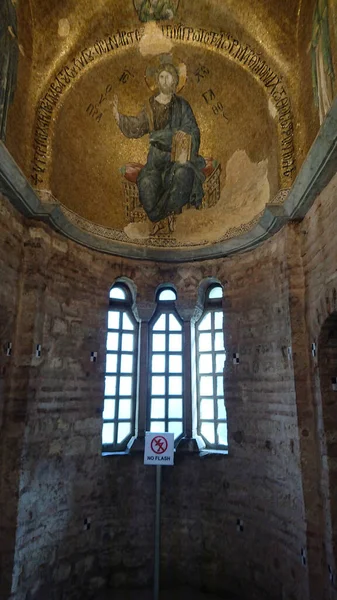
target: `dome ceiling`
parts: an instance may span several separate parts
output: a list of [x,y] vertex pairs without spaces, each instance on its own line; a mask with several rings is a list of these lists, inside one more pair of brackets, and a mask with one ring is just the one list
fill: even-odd
[[[57,205],[66,219],[78,229],[122,245],[126,253],[134,247],[179,250],[194,248],[197,256],[198,250],[241,235],[256,227],[267,206],[282,206],[317,131],[320,122],[310,78],[304,76],[312,67],[314,0],[306,2],[259,0],[191,2],[187,0],[68,1],[52,5],[43,0],[32,0],[30,6],[18,4],[18,27],[21,49],[17,90],[9,115],[7,145],[43,203]],[[15,116],[20,106],[24,108],[25,118],[22,127]],[[332,34],[332,53],[336,42]]]

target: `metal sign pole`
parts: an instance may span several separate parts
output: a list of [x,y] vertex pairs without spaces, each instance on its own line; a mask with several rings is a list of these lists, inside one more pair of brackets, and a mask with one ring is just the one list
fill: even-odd
[[156,497],[155,520],[155,545],[154,568],[154,600],[159,600],[159,590],[160,568],[160,544],[161,514],[160,516],[161,508],[161,465],[156,465]]
[[156,467],[156,489],[155,512],[155,527],[154,550],[154,575],[153,596],[154,600],[159,600],[160,558],[161,519],[161,466],[174,466],[174,434],[171,432],[158,433],[150,432],[146,432],[145,438],[144,457],[144,465],[151,465]]

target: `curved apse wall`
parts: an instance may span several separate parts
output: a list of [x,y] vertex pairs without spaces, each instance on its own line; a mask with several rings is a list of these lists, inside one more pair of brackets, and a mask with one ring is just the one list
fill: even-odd
[[[99,587],[148,586],[152,578],[154,493],[154,471],[144,468],[142,455],[100,457],[100,447],[106,317],[108,289],[117,276],[126,276],[136,282],[139,306],[153,299],[158,283],[173,281],[183,308],[196,303],[198,282],[207,276],[226,281],[225,332],[228,355],[225,372],[230,448],[229,455],[176,455],[176,466],[163,473],[162,526],[162,585],[186,583],[197,588],[237,593],[250,598],[308,598],[307,573],[301,562],[301,551],[306,545],[296,401],[292,361],[287,348],[291,346],[290,325],[293,317],[289,297],[288,267],[294,256],[297,242],[289,227],[256,251],[230,259],[178,266],[145,264],[95,254],[66,241],[43,226],[26,228],[24,248],[24,268],[21,278],[21,304],[17,325],[22,341],[13,358],[12,388],[21,393],[23,409],[15,414],[16,423],[21,423],[22,445],[17,448],[22,467],[15,483],[20,486],[13,586],[13,598],[43,599],[52,584],[57,598],[66,592],[67,598],[88,597]],[[98,349],[98,363],[90,363],[90,351]],[[239,351],[241,364],[234,366],[230,356]],[[35,344],[42,344],[41,357],[35,356]],[[84,526],[87,519],[91,521],[89,529]]]

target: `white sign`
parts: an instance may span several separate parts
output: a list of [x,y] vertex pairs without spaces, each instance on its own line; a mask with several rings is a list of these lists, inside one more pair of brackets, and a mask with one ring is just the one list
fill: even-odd
[[144,463],[146,465],[151,465],[156,466],[160,465],[165,466],[172,466],[174,463],[174,433],[160,433],[146,432],[145,440]]

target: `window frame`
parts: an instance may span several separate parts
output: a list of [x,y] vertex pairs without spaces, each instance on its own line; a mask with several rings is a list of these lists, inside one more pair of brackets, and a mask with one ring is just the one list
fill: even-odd
[[[209,278],[202,281],[199,286],[197,303],[195,309],[184,307],[182,317],[177,308],[177,291],[171,283],[158,285],[154,301],[135,306],[135,287],[132,280],[117,279],[110,289],[117,287],[125,291],[125,299],[109,298],[108,313],[112,310],[126,313],[134,326],[133,358],[132,381],[132,393],[124,398],[131,398],[131,418],[124,418],[130,425],[130,432],[121,443],[117,443],[118,431],[118,423],[124,419],[118,419],[119,383],[116,378],[116,395],[109,397],[116,400],[114,419],[103,419],[103,423],[114,422],[114,443],[104,444],[102,439],[101,451],[103,456],[123,454],[136,451],[144,451],[144,438],[146,431],[151,431],[152,383],[152,376],[164,377],[164,393],[153,394],[153,398],[164,399],[165,414],[162,418],[154,417],[152,421],[157,421],[167,430],[171,421],[181,422],[181,432],[175,440],[175,446],[189,452],[228,454],[228,437],[227,444],[211,444],[201,432],[200,401],[202,397],[200,393],[199,352],[199,325],[208,312],[213,313],[219,312],[222,316],[222,325],[217,324],[217,329],[213,328],[213,338],[211,342],[212,366],[216,365],[216,353],[224,353],[224,367],[218,374],[214,368],[212,373],[213,381],[220,384],[218,377],[222,379],[222,394],[217,394],[217,389],[213,384],[213,405],[222,410],[217,400],[222,400],[225,410],[223,418],[216,417],[217,422],[225,423],[228,436],[228,416],[225,403],[224,374],[226,355],[224,336],[223,286],[219,281]],[[155,324],[163,313],[165,317],[165,350],[153,350],[153,337]],[[180,331],[182,344],[181,351],[170,350],[168,342],[170,333],[174,333],[174,323],[169,323],[168,314],[173,314],[181,327]],[[107,356],[118,352],[118,360],[121,361],[123,324],[121,315],[119,317],[119,331],[118,350],[106,350],[105,360],[107,363]],[[181,376],[181,394],[170,394],[170,379],[172,375]],[[154,353],[165,355],[165,371],[160,371],[164,362],[159,361],[158,370],[152,373],[153,357]],[[172,290],[176,299],[161,300],[160,296],[164,290]],[[112,365],[117,371],[109,372],[104,369],[105,376],[112,375],[121,376],[120,362]],[[170,354],[181,356],[182,369],[180,374],[180,364],[169,363]],[[215,286],[221,288],[221,298],[208,298]],[[222,333],[222,341],[221,350],[215,347],[215,333]],[[168,399],[181,397],[182,411],[177,402],[170,403]],[[217,423],[213,422],[215,441],[218,434]],[[163,404],[158,403],[157,414],[162,414]],[[179,380],[171,382],[171,390],[176,388]],[[224,440],[227,432],[224,430],[220,434]],[[106,386],[104,392],[104,402],[110,398],[105,394]],[[169,366],[178,369],[170,373]],[[163,389],[162,382],[158,381],[159,389]],[[156,332],[163,334],[163,327]],[[106,331],[117,331],[116,327]],[[221,344],[217,335],[217,344]],[[215,317],[211,316],[213,325]],[[170,410],[172,415],[178,415],[170,418]]]
[[[182,432],[174,441],[175,448],[184,436],[185,413],[186,409],[184,400],[186,391],[185,380],[184,355],[185,338],[184,321],[180,316],[176,308],[176,300],[160,300],[160,294],[166,290],[172,290],[177,298],[176,290],[168,285],[159,287],[156,296],[156,301],[157,305],[154,313],[149,322],[148,339],[148,366],[147,395],[148,401],[146,407],[146,430],[151,432],[151,422],[155,419],[151,419],[152,399],[152,360],[153,354],[165,354],[165,372],[163,375],[165,378],[165,393],[163,396],[165,399],[165,416],[159,421],[165,421],[165,432],[170,421],[182,423]],[[178,352],[173,351],[169,352],[167,340],[170,333],[169,329],[165,330],[166,342],[165,347],[165,351],[153,351],[153,327],[163,313],[165,315],[173,314],[181,326],[182,346],[182,350]],[[169,354],[182,356],[182,369],[181,373],[175,375],[180,375],[182,380],[182,391],[181,395],[182,401],[182,418],[169,418],[169,412],[168,401],[169,397],[174,396],[168,393],[168,380],[170,373],[167,367]]]
[[[221,353],[226,354],[225,344],[223,338],[223,350],[215,351],[215,335],[217,331],[214,326],[215,313],[220,312],[224,319],[223,310],[223,286],[219,283],[212,283],[206,288],[203,310],[199,318],[195,323],[195,329],[194,334],[195,338],[194,349],[195,368],[194,372],[195,376],[196,416],[196,427],[197,435],[201,438],[204,445],[204,450],[228,453],[228,416],[225,401],[224,378],[224,368],[221,373],[217,373],[215,366],[216,354]],[[213,396],[208,397],[213,400],[213,407],[214,415],[213,419],[201,419],[201,401],[205,395],[200,393],[200,378],[204,375],[213,377]],[[207,313],[211,315],[211,330],[205,330],[205,333],[211,333],[212,337],[212,349],[209,351],[200,351],[199,346],[199,335],[204,332],[199,330],[199,326],[206,317]],[[212,358],[212,372],[209,374],[199,372],[199,354],[210,354]],[[213,423],[215,438],[215,442],[211,443],[201,432],[202,421]],[[227,432],[227,445],[217,443],[217,425],[220,423],[225,423]],[[223,399],[224,406],[226,413],[226,418],[218,418],[218,400]],[[218,287],[222,289],[222,296],[219,298],[211,298],[209,297],[212,290]],[[217,391],[217,377],[222,376],[222,397],[219,398]],[[221,331],[224,338],[223,326]],[[226,356],[225,355],[224,366],[225,367]]]
[[[114,442],[109,444],[104,444],[102,438],[102,453],[124,453],[127,449],[130,440],[135,436],[136,426],[137,401],[138,393],[138,357],[139,335],[139,324],[134,314],[133,307],[133,300],[131,292],[127,284],[123,282],[117,281],[110,287],[108,315],[113,310],[119,312],[120,325],[118,329],[119,337],[117,351],[107,349],[107,341],[105,351],[105,364],[104,377],[116,375],[117,381],[121,375],[120,366],[122,354],[127,354],[133,357],[133,368],[130,374],[132,378],[131,397],[131,419],[118,419],[119,405],[121,398],[116,384],[116,393],[115,398],[105,394],[105,385],[104,388],[104,406],[106,400],[115,399],[115,415],[113,419],[104,419],[104,407],[103,408],[102,417],[103,421],[102,426],[102,435],[104,423],[115,423],[114,434]],[[131,330],[123,330],[121,319],[123,313],[126,313],[134,326],[133,332],[134,342],[132,351],[123,351],[121,347],[122,333],[131,333]],[[119,443],[117,442],[118,430],[118,424],[121,422],[130,422],[130,433]],[[107,371],[106,365],[108,355],[117,354],[117,362],[116,373]],[[126,294],[126,299],[115,299],[110,297],[110,293],[113,288],[121,288]],[[109,332],[117,331],[117,329],[108,327],[109,321],[107,324],[107,340]]]

